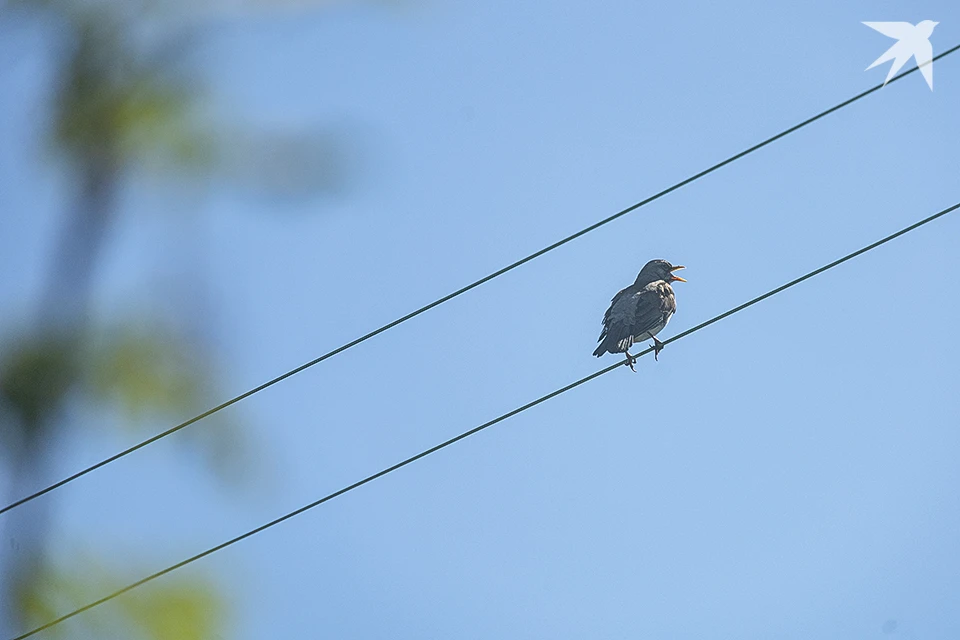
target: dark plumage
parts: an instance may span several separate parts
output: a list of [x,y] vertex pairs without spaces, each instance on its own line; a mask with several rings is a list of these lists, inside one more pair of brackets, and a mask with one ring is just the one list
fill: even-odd
[[627,363],[632,369],[636,358],[629,354],[630,347],[637,342],[654,339],[655,359],[664,345],[655,336],[664,328],[676,309],[676,300],[670,283],[677,281],[686,282],[683,278],[673,275],[674,271],[685,268],[659,259],[648,262],[642,269],[632,285],[617,292],[603,318],[603,328],[594,355],[599,357],[607,353],[626,353]]

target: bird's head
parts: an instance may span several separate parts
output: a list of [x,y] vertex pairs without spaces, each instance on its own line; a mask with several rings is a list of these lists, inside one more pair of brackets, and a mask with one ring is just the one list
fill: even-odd
[[939,23],[934,21],[928,20],[924,20],[916,25],[918,30],[924,37],[928,38],[931,36],[934,29]]
[[660,280],[668,282],[676,282],[674,281],[687,282],[684,278],[674,275],[673,272],[685,268],[684,266],[675,266],[665,260],[659,259],[655,259],[647,263],[640,272],[637,278],[636,284],[645,285]]

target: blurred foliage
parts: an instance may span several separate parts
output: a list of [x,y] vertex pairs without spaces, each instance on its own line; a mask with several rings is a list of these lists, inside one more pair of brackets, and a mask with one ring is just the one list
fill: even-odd
[[164,328],[138,323],[129,323],[100,334],[89,348],[89,364],[85,369],[84,381],[91,399],[116,403],[124,412],[123,424],[131,427],[143,418],[156,413],[182,415],[195,411],[200,405],[208,384],[205,363],[200,350],[180,336]]
[[274,131],[267,132],[236,131],[229,135],[222,135],[218,147],[220,151],[217,157],[216,174],[233,183],[278,197],[297,199],[307,198],[319,192],[330,193],[341,193],[350,180],[354,167],[353,151],[342,133],[335,131]]
[[0,402],[4,405],[5,413],[12,416],[26,436],[33,435],[60,404],[76,377],[77,361],[76,340],[60,335],[49,335],[42,338],[35,337],[16,341],[12,346],[4,350],[0,366]]
[[[42,436],[70,395],[106,406],[118,405],[126,417],[120,424],[134,425],[148,415],[178,416],[197,410],[210,386],[200,351],[173,331],[148,324],[131,322],[90,335],[78,336],[39,332],[29,339],[17,339],[0,351],[0,430],[17,446],[27,437]],[[76,638],[78,626],[88,630],[82,636],[140,638],[147,640],[186,640],[211,638],[221,625],[223,609],[215,588],[203,581],[166,578],[163,582],[120,598],[112,608],[78,617],[77,621],[48,631],[49,637]],[[87,557],[82,566],[64,570],[54,569],[48,561],[27,564],[30,574],[16,576],[14,587],[22,622],[37,626],[124,586],[123,581]],[[238,430],[230,429],[214,438],[198,439],[210,450],[213,469],[223,471],[242,449]],[[11,536],[11,552],[19,556],[21,549]],[[27,549],[24,553],[35,554],[41,550]]]
[[[49,638],[127,638],[139,640],[207,640],[217,636],[224,624],[225,607],[214,586],[204,580],[176,577],[152,584],[148,587],[118,597],[110,609],[94,610],[45,631]],[[59,570],[47,567],[31,579],[19,585],[16,596],[17,604],[32,628],[54,619],[66,611],[74,610],[123,587],[130,582],[130,576],[120,576],[88,555],[68,570]],[[141,575],[146,573],[146,569],[132,572]]]
[[179,578],[172,584],[162,584],[140,593],[133,594],[121,600],[120,605],[128,618],[144,636],[153,640],[209,640],[221,626],[223,607],[216,590],[210,585]]
[[87,8],[71,11],[70,35],[72,40],[68,61],[64,66],[57,100],[54,132],[55,142],[82,163],[94,158],[114,169],[136,162],[142,164],[159,164],[167,167],[200,168],[212,164],[212,140],[204,131],[193,112],[198,93],[179,75],[168,69],[162,55],[152,60],[129,41],[130,31],[115,15],[102,8]]
[[[75,390],[78,400],[95,403],[104,408],[116,407],[120,412],[120,428],[140,433],[146,428],[154,432],[156,421],[182,420],[212,405],[213,375],[207,363],[209,359],[202,348],[173,329],[145,320],[129,320],[122,323],[90,330],[82,336],[67,337],[54,333],[38,334],[27,340],[19,339],[0,349],[0,429],[10,440],[10,446],[17,445],[20,436],[35,435],[62,405],[68,394]],[[219,478],[232,482],[251,475],[254,464],[241,428],[217,429],[219,416],[212,416],[204,429],[189,430],[177,439],[203,451],[207,462]]]
[[[10,0],[4,7],[30,12],[56,23],[59,69],[49,141],[66,155],[85,182],[115,191],[128,170],[144,168],[196,179],[220,175],[237,184],[276,195],[298,197],[343,189],[350,169],[344,136],[323,128],[303,131],[268,132],[206,116],[205,94],[185,73],[183,52],[196,43],[197,24],[183,22],[184,10],[208,17],[259,8],[312,8],[340,3],[331,0]],[[151,323],[125,322],[113,327],[92,327],[81,310],[67,331],[47,328],[48,316],[0,348],[0,433],[28,476],[49,456],[59,418],[70,400],[95,403],[97,409],[119,409],[123,426],[195,414],[207,400],[211,376],[201,349],[173,331]],[[46,637],[163,640],[213,638],[223,621],[223,606],[214,587],[204,582],[168,576],[162,581],[118,598],[111,607],[98,608],[46,632]],[[58,566],[45,556],[50,518],[34,517],[51,503],[38,501],[25,519],[15,510],[1,524],[11,527],[11,541],[21,525],[23,554],[17,549],[8,575],[0,575],[0,596],[12,596],[20,606],[16,625],[39,625],[123,587],[127,580],[89,558],[69,567]],[[193,445],[200,443],[215,471],[243,471],[234,477],[249,477],[250,465],[237,429],[215,429],[216,415],[201,428],[183,433]],[[51,283],[69,282],[70,268],[94,265],[102,248],[97,242],[68,242],[84,234],[71,232]],[[75,214],[81,228],[96,219],[105,229],[116,217],[117,192],[79,200]],[[89,289],[64,293],[70,286],[52,286],[51,311],[58,308],[57,296],[87,298]]]
[[[176,331],[146,320],[130,320],[122,324],[102,329],[91,339],[82,378],[86,398],[116,406],[122,411],[121,428],[139,432],[147,425],[154,431],[151,418],[180,420],[197,414],[213,405],[214,375],[208,365],[209,357],[203,348]],[[204,428],[188,429],[177,436],[178,441],[188,443],[205,454],[205,461],[215,474],[234,488],[241,488],[239,481],[253,477],[256,466],[244,430],[236,426],[236,416],[226,426],[222,413],[206,418]]]
[[[0,403],[3,407],[0,427],[8,436],[12,425],[20,428],[22,436],[40,435],[62,407],[67,397],[121,408],[123,425],[139,425],[147,416],[180,417],[206,402],[210,385],[202,351],[172,330],[148,323],[133,321],[70,338],[57,334],[38,334],[30,340],[18,340],[0,351]],[[122,596],[112,607],[80,616],[74,622],[49,630],[50,637],[118,637],[151,640],[198,640],[212,637],[222,624],[223,609],[215,588],[203,581],[167,578],[156,585]],[[124,586],[125,582],[89,557],[70,570],[58,569],[41,556],[40,564],[28,563],[28,575],[18,575],[14,587],[22,624],[39,625]],[[243,450],[239,429],[218,430],[215,436],[191,440],[204,446],[214,471],[235,470]],[[24,560],[40,550],[26,548]],[[19,556],[21,549],[11,546],[11,552]]]
[[132,1],[124,6],[101,0],[20,0],[55,12],[65,26],[67,44],[56,95],[52,140],[56,148],[65,150],[80,167],[96,162],[103,170],[114,171],[135,167],[197,179],[222,178],[234,184],[275,196],[299,198],[341,191],[352,173],[352,159],[345,135],[326,126],[273,131],[208,115],[209,98],[178,62],[187,50],[199,43],[202,36],[189,29],[178,31],[174,26],[155,19],[152,28],[162,34],[147,45],[140,41],[138,27],[162,13],[158,5],[172,3]]

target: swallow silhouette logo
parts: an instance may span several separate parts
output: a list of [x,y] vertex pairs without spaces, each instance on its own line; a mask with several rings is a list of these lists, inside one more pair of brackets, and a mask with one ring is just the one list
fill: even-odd
[[929,20],[925,20],[915,25],[905,22],[862,22],[867,26],[889,37],[899,40],[868,67],[867,70],[890,60],[894,61],[885,80],[884,85],[898,72],[911,57],[915,58],[918,66],[929,87],[933,90],[932,46],[929,39],[934,29],[940,23]]

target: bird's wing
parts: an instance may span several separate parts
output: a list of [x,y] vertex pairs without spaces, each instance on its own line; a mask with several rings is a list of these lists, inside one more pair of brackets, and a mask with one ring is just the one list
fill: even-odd
[[933,56],[932,47],[930,41],[925,39],[918,43],[915,53],[915,57],[921,72],[931,90],[933,90],[933,67],[932,60]]
[[673,308],[669,308],[673,303],[672,297],[667,295],[667,291],[662,281],[648,284],[637,298],[636,306],[634,315],[635,335],[639,335],[648,330],[652,330],[663,324],[666,315],[673,312]]
[[863,24],[889,37],[897,39],[902,39],[911,35],[915,31],[915,26],[907,22],[863,22]]
[[609,333],[620,333],[625,325],[629,324],[635,308],[635,296],[637,293],[636,287],[630,286],[620,291],[612,298],[611,303],[604,315],[603,320],[603,328],[598,341],[602,341]]
[[632,286],[619,291],[613,298],[609,307],[603,316],[603,328],[597,342],[602,342],[606,338],[611,338],[613,343],[618,343],[622,337],[628,330],[635,306],[635,297],[638,291]]
[[615,308],[619,309],[625,294],[635,289],[631,286],[620,290],[611,300],[610,306],[605,313],[602,322],[605,326],[606,325],[614,312]]
[[626,313],[629,303],[630,293],[634,292],[635,288],[632,285],[619,291],[610,301],[610,305],[607,310],[603,315],[603,328],[600,332],[600,337],[596,339],[599,342],[606,338],[613,323],[620,324],[621,320]]

